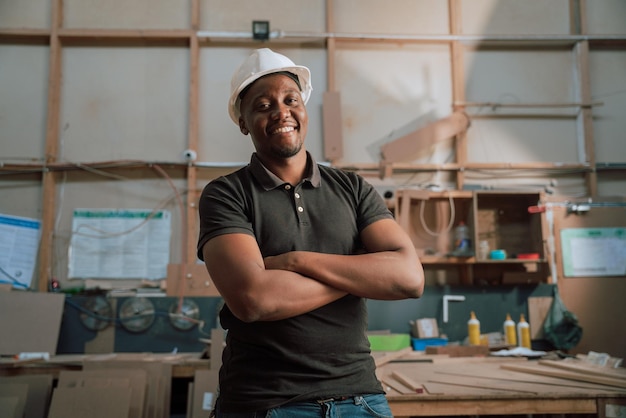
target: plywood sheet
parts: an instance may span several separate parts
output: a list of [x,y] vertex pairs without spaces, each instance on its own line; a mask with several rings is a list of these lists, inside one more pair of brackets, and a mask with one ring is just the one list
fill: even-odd
[[148,416],[158,418],[165,418],[169,412],[171,396],[172,364],[162,359],[145,354],[131,353],[121,353],[111,356],[105,356],[100,360],[96,357],[92,357],[84,361],[83,370],[104,370],[121,369],[125,370],[132,369],[141,369],[147,372],[148,378],[146,408]]
[[589,375],[581,373],[564,370],[560,370],[555,368],[539,365],[506,364],[501,366],[506,369],[541,375],[557,377],[561,377],[561,378],[595,383],[622,388],[626,389],[626,380],[599,376]]
[[[26,402],[23,413],[20,417],[27,418],[37,418],[44,417],[48,408],[52,392],[53,378],[51,374],[31,375],[25,375],[6,377],[0,377],[0,384],[25,384],[28,388]],[[0,411],[0,416],[11,416],[9,415],[3,415]]]
[[213,406],[217,395],[219,370],[198,370],[195,372],[194,379],[193,394],[191,416],[193,418],[200,418],[208,416]]
[[147,388],[147,371],[140,369],[112,369],[110,370],[74,371],[61,371],[59,375],[58,387],[106,387],[110,386],[125,387],[130,388],[131,400],[128,418],[142,418],[144,414],[144,410]]
[[528,297],[528,306],[529,320],[531,339],[534,340],[542,339],[544,335],[543,329],[543,325],[553,301],[553,297]]
[[551,360],[540,360],[539,364],[585,374],[602,376],[610,378],[621,379],[626,382],[626,369],[622,368],[612,368],[597,366],[579,361],[569,361],[566,359],[561,361]]
[[13,292],[0,292],[0,354],[7,355],[12,355],[24,352],[43,352],[55,354],[57,345],[65,297],[65,294],[12,291]]
[[[10,384],[6,383],[4,384],[0,384],[0,399],[4,400],[4,403],[0,403],[0,416],[21,418],[23,416],[27,399],[28,389],[28,385],[23,383],[17,384]],[[6,415],[2,414],[6,413]]]
[[53,395],[48,418],[96,418],[127,417],[129,413],[131,394],[127,388],[121,387],[109,387],[105,388],[85,387],[76,387],[74,388],[56,388]]

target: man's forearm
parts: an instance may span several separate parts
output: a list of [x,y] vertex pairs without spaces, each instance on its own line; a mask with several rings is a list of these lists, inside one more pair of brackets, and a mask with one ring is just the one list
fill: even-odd
[[275,257],[266,258],[266,267],[283,269],[295,272],[314,279],[336,288],[358,296],[375,299],[393,300],[420,297],[423,291],[423,272],[421,266],[415,257],[408,256],[400,251],[386,251],[354,255],[339,255],[300,251],[291,252]]

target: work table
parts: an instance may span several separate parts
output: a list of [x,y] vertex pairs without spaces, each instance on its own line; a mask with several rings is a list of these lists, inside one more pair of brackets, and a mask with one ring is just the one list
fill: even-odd
[[[601,417],[605,416],[606,405],[626,410],[626,368],[608,369],[566,360],[528,360],[524,358],[472,357],[421,356],[415,353],[409,353],[378,365],[377,374],[385,388],[392,412],[396,418],[420,416],[551,414],[597,414]],[[379,356],[377,363],[382,363]]]

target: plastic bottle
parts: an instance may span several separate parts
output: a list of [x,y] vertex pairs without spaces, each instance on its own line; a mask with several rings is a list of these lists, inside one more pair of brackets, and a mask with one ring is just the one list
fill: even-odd
[[503,327],[505,337],[505,341],[507,345],[513,346],[517,346],[516,326],[509,313],[507,313],[506,318],[504,322]]
[[469,345],[480,345],[480,323],[475,314],[474,311],[471,311],[470,318],[468,322],[468,329]]
[[490,250],[490,246],[488,241],[486,240],[481,240],[479,244],[479,259],[481,260],[485,260],[489,258]]
[[517,329],[519,344],[520,347],[524,347],[530,349],[531,347],[530,331],[528,321],[527,323],[525,319],[524,314],[521,314],[519,323],[517,325]]
[[466,254],[471,252],[471,243],[469,233],[469,229],[464,221],[460,221],[454,231],[454,238],[455,236],[454,244],[454,252],[460,254]]

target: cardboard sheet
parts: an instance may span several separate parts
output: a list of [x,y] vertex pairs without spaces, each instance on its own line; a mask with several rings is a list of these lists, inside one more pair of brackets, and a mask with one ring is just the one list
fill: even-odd
[[218,379],[219,371],[215,370],[196,370],[194,378],[193,393],[191,418],[198,418],[207,417],[214,405],[217,395]]
[[28,384],[4,384],[0,383],[0,400],[3,400],[0,404],[0,416],[5,417],[12,417],[21,418],[24,412],[28,391]]
[[[24,374],[24,375],[5,377],[0,377],[0,385],[27,385],[27,395],[23,413],[20,417],[27,418],[37,418],[46,417],[52,393],[53,380],[53,376],[49,374],[33,375]],[[1,417],[12,415],[6,415],[0,412]],[[0,393],[5,394],[1,389]]]
[[104,388],[96,387],[85,387],[65,388],[61,387],[55,389],[53,395],[48,418],[97,418],[128,417],[129,413],[131,398],[131,392],[126,387],[108,387]]
[[128,418],[142,418],[144,415],[144,408],[146,403],[147,383],[147,371],[139,369],[112,369],[110,370],[72,371],[61,371],[59,375],[58,387],[125,387],[130,389],[131,397],[130,408]]
[[0,292],[0,355],[13,355],[24,352],[44,352],[55,355],[58,340],[65,298],[65,294],[28,292],[20,291],[13,291],[9,292]]

